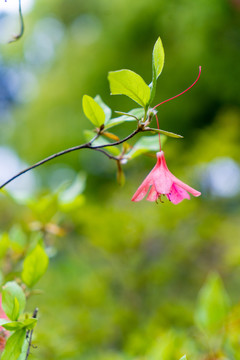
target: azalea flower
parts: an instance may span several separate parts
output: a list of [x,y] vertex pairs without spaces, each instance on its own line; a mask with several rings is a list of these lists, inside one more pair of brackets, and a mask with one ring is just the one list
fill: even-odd
[[157,152],[157,162],[155,166],[152,170],[148,175],[132,197],[132,201],[141,201],[146,195],[150,187],[150,190],[147,197],[147,201],[156,201],[156,203],[159,198],[161,202],[161,195],[166,195],[169,200],[174,204],[178,204],[184,199],[190,199],[189,193],[196,197],[200,196],[202,193],[194,189],[181,181],[172,174],[167,167],[163,151]]

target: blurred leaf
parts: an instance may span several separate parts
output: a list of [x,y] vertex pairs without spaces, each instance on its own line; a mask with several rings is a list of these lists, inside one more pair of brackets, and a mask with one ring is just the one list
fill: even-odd
[[12,247],[15,251],[21,251],[25,248],[27,241],[27,237],[25,233],[19,225],[14,225],[11,229],[9,233],[9,237]]
[[[108,146],[110,147],[105,147],[105,150],[109,151],[112,154],[116,156],[118,156],[120,154],[120,150],[115,146]],[[110,142],[105,139],[106,138],[100,137],[94,141],[93,145],[96,146],[106,144],[110,144]],[[92,131],[86,130],[84,132],[85,137],[87,141],[90,141],[94,135],[94,133]]]
[[44,250],[43,247],[38,244],[37,245],[32,251],[25,259],[23,264],[22,279],[25,284],[29,287],[33,287],[44,274],[46,272],[48,265],[49,260],[47,255]]
[[61,204],[65,204],[73,202],[76,197],[84,191],[86,184],[86,174],[82,172],[77,175],[76,178],[71,185],[59,192],[59,201]]
[[24,329],[20,329],[22,330],[18,330],[11,335],[7,341],[6,344],[4,351],[2,355],[1,360],[17,360],[21,354],[22,350],[22,349],[26,335],[26,330]]
[[111,94],[116,95],[125,95],[129,97],[136,102],[145,108],[149,101],[150,97],[150,89],[141,76],[130,70],[118,70],[120,71],[109,72],[108,77],[110,84]]
[[173,333],[171,332],[167,332],[167,333],[160,337],[156,339],[156,340],[153,344],[153,345],[148,354],[147,359],[152,360],[166,360],[173,359],[174,357],[175,349],[174,345],[175,337]]
[[4,233],[0,235],[0,258],[3,258],[6,254],[9,248],[9,246],[10,242],[9,237],[7,233]]
[[195,314],[195,321],[198,327],[203,331],[209,333],[214,333],[219,331],[223,325],[229,310],[229,299],[227,294],[225,290],[221,279],[219,275],[215,273],[211,273],[208,277],[199,294],[198,302]]
[[185,355],[181,357],[180,360],[187,360],[187,359],[186,355]]
[[[183,138],[183,136],[181,135],[170,132],[160,129],[151,128],[152,131],[165,135],[170,137],[177,138]],[[148,129],[147,127],[146,129]]]
[[123,186],[125,183],[125,175],[122,169],[121,163],[118,160],[117,164],[118,168],[117,169],[117,183],[121,186]]
[[109,121],[111,118],[112,112],[111,108],[104,103],[100,96],[101,95],[97,95],[94,99],[101,107],[103,110],[105,114],[105,119],[104,124],[106,125]]
[[124,113],[124,115],[115,118],[109,121],[109,122],[105,128],[106,129],[108,129],[112,127],[120,124],[124,122],[129,122],[136,121],[136,117],[139,121],[144,115],[144,113],[145,113],[143,108],[137,108],[132,110],[128,113]]
[[[26,336],[22,347],[21,353],[17,360],[26,360],[27,350],[28,352],[29,342],[27,338],[26,340]],[[31,352],[30,353],[31,355]]]
[[22,289],[16,282],[12,281],[7,283],[2,287],[2,307],[8,318],[14,321],[18,319],[19,315],[23,312],[25,307],[26,301],[25,295]]
[[23,321],[15,321],[9,322],[9,321],[4,319],[0,319],[0,326],[4,327],[6,330],[13,331],[18,330],[24,328],[28,329],[29,330],[33,329],[35,327],[37,320],[38,319],[28,318],[30,319],[26,319]]
[[[150,151],[154,151],[155,152],[159,151],[159,136],[157,135],[153,135],[155,136],[142,136],[139,141],[137,141],[130,151],[126,154],[126,156],[132,159],[142,154]],[[166,138],[163,136],[161,136],[161,144],[163,144],[164,143]]]
[[28,203],[29,208],[34,212],[37,219],[43,223],[48,223],[57,212],[58,210],[58,194],[49,194],[49,195],[37,197],[36,199],[31,199]]
[[104,124],[105,119],[105,115],[104,111],[100,105],[91,97],[87,95],[84,95],[83,98],[82,102],[83,108],[84,113],[89,120],[97,127],[99,127]]
[[119,141],[120,140],[118,136],[112,133],[108,132],[103,132],[102,135],[103,136],[108,138],[114,141]]

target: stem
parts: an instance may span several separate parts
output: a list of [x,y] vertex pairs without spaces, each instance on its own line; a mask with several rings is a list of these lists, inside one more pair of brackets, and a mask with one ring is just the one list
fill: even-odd
[[[160,133],[158,133],[159,137],[159,147],[161,153],[161,140]],[[156,113],[155,115],[157,123],[158,130],[160,130],[158,118]]]
[[[30,340],[28,340],[29,344],[28,342],[28,347],[25,360],[27,360],[29,356],[30,352],[30,349],[32,344],[33,328],[30,332],[30,329],[27,333],[26,338]],[[36,319],[37,317],[38,309],[37,307],[34,311],[32,318]]]
[[20,33],[18,35],[14,36],[14,39],[9,41],[9,43],[15,42],[17,40],[21,38],[24,32],[24,22],[22,12],[21,4],[21,0],[19,0],[19,9],[20,25]]
[[[138,133],[144,130],[140,129],[142,128],[137,128],[136,130],[129,135],[123,139],[113,143],[106,144],[94,146],[92,146],[92,144],[100,135],[101,134],[97,134],[90,142],[80,145],[75,146],[59,152],[52,155],[44,159],[25,169],[15,175],[9,179],[0,186],[0,190],[1,189],[14,180],[25,173],[46,163],[56,158],[71,152],[82,149],[86,148],[95,150],[103,153],[111,159],[117,160],[117,158],[109,154],[105,151],[100,149],[107,147],[120,145],[136,135]],[[146,131],[150,131],[152,130],[148,130]]]
[[154,109],[163,104],[176,98],[180,96],[192,88],[196,83],[199,79],[201,74],[201,66],[199,66],[199,71],[197,79],[194,82],[194,83],[185,90],[182,92],[178,94],[173,97],[169,98],[170,99],[165,100],[152,108]]

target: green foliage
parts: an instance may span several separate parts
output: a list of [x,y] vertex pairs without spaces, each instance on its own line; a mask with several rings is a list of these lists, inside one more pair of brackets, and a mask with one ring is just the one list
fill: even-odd
[[109,120],[111,119],[112,111],[110,107],[105,104],[100,96],[101,95],[97,95],[94,99],[97,103],[103,110],[105,115],[105,118],[104,125],[108,124]]
[[[132,113],[123,96],[116,99],[108,96],[107,83],[103,80],[107,70],[124,66],[135,69],[145,80],[149,77],[148,61],[152,43],[161,29],[168,60],[155,98],[166,99],[190,84],[197,65],[203,64],[204,78],[193,91],[179,101],[162,106],[159,118],[161,127],[185,135],[185,143],[169,140],[164,147],[168,153],[169,168],[184,181],[188,180],[203,192],[203,197],[195,201],[186,201],[176,208],[167,202],[155,206],[149,203],[131,204],[130,199],[139,181],[151,168],[154,160],[144,156],[136,162],[136,166],[125,165],[127,181],[124,191],[116,186],[112,163],[103,160],[100,167],[98,155],[82,153],[74,156],[64,157],[34,172],[42,191],[24,205],[2,195],[0,200],[2,236],[0,240],[1,275],[3,283],[20,277],[25,254],[36,245],[35,231],[44,231],[49,253],[54,258],[51,267],[41,283],[44,295],[33,297],[35,290],[31,290],[27,306],[30,312],[36,307],[40,307],[41,321],[34,334],[39,349],[31,348],[31,357],[39,359],[127,360],[148,359],[149,355],[175,360],[187,353],[189,359],[240,359],[239,344],[239,295],[238,282],[240,253],[238,241],[240,237],[239,218],[239,194],[232,196],[217,196],[213,191],[212,169],[220,157],[239,163],[239,69],[238,15],[236,1],[204,1],[167,2],[162,0],[144,1],[91,1],[84,3],[70,0],[66,6],[59,6],[59,0],[36,2],[33,12],[27,14],[28,33],[17,46],[4,46],[0,60],[8,65],[20,63],[38,85],[38,97],[29,99],[27,87],[20,95],[24,98],[24,106],[19,105],[1,114],[1,145],[8,144],[26,162],[30,164],[52,153],[83,141],[82,128],[89,125],[84,115],[79,123],[80,104],[79,97],[87,91],[92,94],[100,92],[112,108]],[[31,40],[35,45],[34,35],[47,29],[51,47],[51,35],[56,40],[55,28],[48,30],[41,22],[52,13],[65,33],[59,48],[52,49],[56,57],[38,72],[29,60]],[[220,319],[207,308],[213,302],[207,300],[196,304],[197,295],[208,272],[214,270],[221,273],[234,306],[224,315],[224,303],[221,299],[221,286],[212,291],[214,302],[221,315],[219,330],[213,330]],[[58,179],[59,169],[74,178],[79,169],[90,173],[84,195],[74,190],[61,199],[60,191],[56,194],[53,178]],[[108,120],[112,126],[126,122],[119,130],[119,138],[144,119],[145,111],[141,108],[135,118],[126,116]],[[154,52],[158,55],[160,43],[158,39],[153,52],[153,77],[149,104],[154,99],[154,71],[157,79],[158,58],[154,63]],[[61,226],[65,231],[65,236],[59,241],[55,232]],[[109,115],[97,96],[95,100],[105,112],[105,129]],[[202,306],[200,321],[192,319]],[[20,232],[14,230],[10,236],[5,231],[13,228],[17,225]],[[136,146],[131,138],[127,152]],[[152,148],[158,151],[158,135]],[[118,156],[123,149],[121,145],[114,153]],[[172,24],[177,36],[172,36]],[[101,136],[98,140],[105,143],[106,139]],[[20,359],[25,360],[23,348]],[[54,192],[48,191],[50,182]],[[219,91],[224,84],[225,91]],[[211,339],[215,336],[213,348]]]
[[164,56],[164,51],[162,43],[161,38],[159,37],[156,42],[154,46],[153,53],[153,65],[152,63],[154,76],[157,79],[160,75],[162,71],[164,64],[165,54]]
[[[111,119],[105,128],[108,129],[114,126],[121,124],[125,122],[129,122],[141,120],[143,118],[144,114],[145,113],[143,108],[135,108],[137,109],[133,109],[128,113],[124,113],[124,115]],[[122,112],[119,113],[123,114]]]
[[99,127],[104,124],[105,120],[105,115],[104,111],[100,105],[99,106],[98,102],[91,97],[87,95],[84,95],[83,98],[82,103],[84,112],[86,116],[95,126]]
[[[155,136],[142,136],[139,141],[137,141],[130,151],[127,154],[127,156],[131,159],[132,159],[143,154],[148,152],[151,151],[155,152],[159,150],[159,136],[157,135],[153,135]],[[162,144],[165,142],[166,138],[163,136],[161,136],[161,142]]]
[[7,282],[2,288],[2,307],[8,318],[14,321],[18,319],[19,315],[23,312],[26,304],[26,300],[25,295],[22,289],[16,282],[12,281],[11,282]]
[[117,71],[109,72],[108,78],[110,85],[111,95],[125,95],[129,97],[140,105],[144,108],[148,105],[150,98],[150,89],[141,76],[130,70],[121,70]]
[[31,318],[20,321],[16,321],[8,322],[8,320],[0,320],[0,325],[5,328],[5,329],[10,331],[14,331],[26,328],[28,330],[32,330],[35,326],[37,322],[37,319]]
[[21,329],[16,331],[8,338],[4,351],[1,357],[1,360],[17,360],[21,354],[25,339],[26,335],[26,329]]
[[152,78],[151,89],[151,93],[150,104],[154,98],[156,90],[156,86],[157,80],[161,73],[163,68],[164,64],[165,57],[164,50],[161,39],[159,37],[156,42],[154,46],[152,57]]
[[43,248],[40,244],[37,244],[36,246],[31,252],[24,260],[23,266],[23,270],[21,276],[24,283],[30,288],[32,288],[39,280],[44,274],[46,272],[48,265],[49,260],[47,255]]
[[209,334],[213,334],[218,332],[224,325],[226,317],[229,312],[229,299],[223,286],[222,281],[218,274],[213,273],[209,275],[209,276],[201,290],[199,295],[198,304],[195,314],[195,320],[200,329],[205,332]]
[[183,138],[183,136],[181,135],[170,132],[160,129],[152,129],[153,131],[164,135],[167,136],[175,138]]

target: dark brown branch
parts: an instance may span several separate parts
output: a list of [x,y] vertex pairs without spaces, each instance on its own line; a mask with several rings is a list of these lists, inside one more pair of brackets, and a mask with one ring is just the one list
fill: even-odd
[[[27,360],[29,356],[30,352],[30,351],[32,344],[33,328],[31,331],[30,329],[27,333],[26,338],[28,341],[28,346],[25,360]],[[33,314],[32,318],[36,319],[37,317],[38,312],[38,308],[36,308],[33,313]]]
[[[92,144],[100,135],[101,134],[97,134],[90,142],[80,145],[75,146],[59,152],[52,155],[44,159],[25,169],[15,175],[9,179],[0,186],[0,190],[1,189],[14,180],[25,173],[46,163],[56,158],[71,152],[82,149],[92,149],[103,153],[111,159],[117,160],[117,158],[109,154],[105,151],[100,149],[107,147],[120,145],[133,137],[138,133],[142,131],[143,131],[143,129],[138,127],[136,130],[129,135],[123,139],[113,143],[104,144],[100,145],[92,146]],[[151,130],[147,130],[145,131],[149,131]]]

